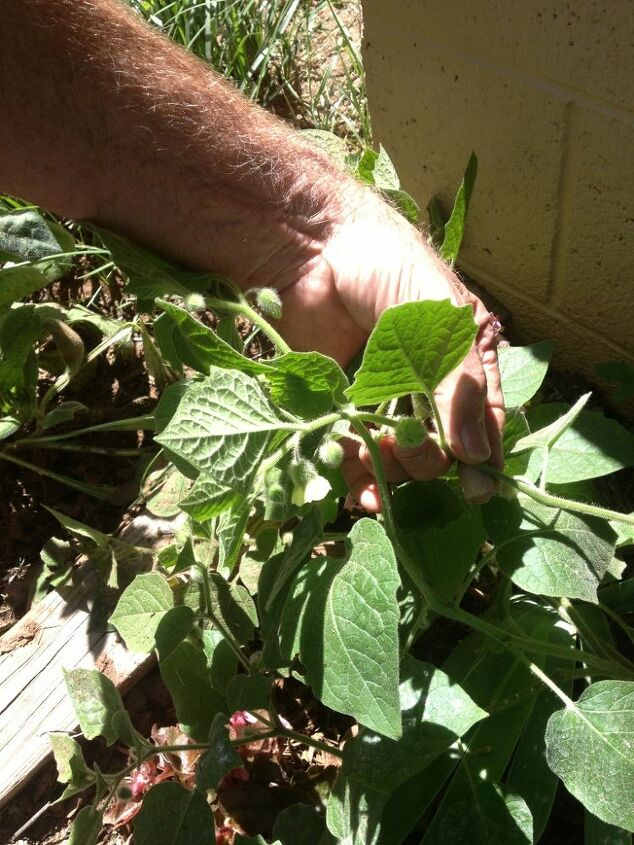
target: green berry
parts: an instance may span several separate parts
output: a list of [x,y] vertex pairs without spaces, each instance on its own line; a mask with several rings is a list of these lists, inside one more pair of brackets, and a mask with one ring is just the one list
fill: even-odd
[[274,319],[280,319],[282,315],[282,302],[278,293],[274,288],[262,288],[257,291],[256,303],[258,307],[263,314]]
[[403,448],[417,448],[422,444],[427,434],[425,429],[420,421],[411,417],[400,419],[396,428],[395,433],[397,444]]
[[315,478],[318,474],[314,464],[307,460],[302,459],[298,461],[293,461],[289,466],[289,475],[294,485],[300,487],[304,487],[311,479]]
[[344,455],[343,447],[336,440],[328,439],[323,442],[319,447],[318,456],[319,460],[324,466],[335,469],[341,466]]

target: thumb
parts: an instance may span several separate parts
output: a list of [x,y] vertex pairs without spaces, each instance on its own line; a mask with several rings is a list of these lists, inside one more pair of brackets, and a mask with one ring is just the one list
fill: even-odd
[[435,398],[448,447],[455,457],[462,463],[474,465],[487,461],[491,456],[492,450],[485,418],[485,411],[487,395],[487,381],[485,371],[477,351],[474,346],[458,368],[448,375],[436,390]]

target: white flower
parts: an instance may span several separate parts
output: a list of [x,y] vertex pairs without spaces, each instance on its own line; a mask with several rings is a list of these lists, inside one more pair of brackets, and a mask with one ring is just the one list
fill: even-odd
[[293,490],[291,500],[293,504],[299,507],[306,503],[319,501],[323,500],[331,489],[331,484],[327,479],[319,475],[315,475],[308,480],[304,485],[296,485]]

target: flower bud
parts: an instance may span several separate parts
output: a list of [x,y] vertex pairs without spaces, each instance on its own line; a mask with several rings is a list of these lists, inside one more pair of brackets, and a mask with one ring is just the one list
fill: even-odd
[[411,417],[407,417],[400,420],[395,431],[396,441],[399,446],[403,448],[417,448],[422,444],[427,434],[426,430],[420,421]]
[[206,304],[205,299],[200,293],[191,293],[184,299],[184,305],[186,310],[196,312],[206,310]]
[[335,440],[331,439],[327,439],[319,446],[318,457],[320,462],[326,467],[336,469],[341,466],[344,455],[343,447]]
[[282,301],[277,291],[272,288],[261,288],[257,290],[256,302],[258,307],[263,314],[274,319],[280,319],[282,316]]
[[318,475],[317,471],[313,463],[307,460],[303,459],[301,460],[291,462],[289,466],[289,475],[294,485],[304,487],[307,483]]

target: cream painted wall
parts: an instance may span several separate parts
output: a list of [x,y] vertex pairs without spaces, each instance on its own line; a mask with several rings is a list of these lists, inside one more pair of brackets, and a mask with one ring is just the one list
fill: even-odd
[[589,373],[597,360],[634,360],[634,1],[622,0],[560,2],[548,0],[364,0],[364,56],[374,136],[394,159],[404,187],[424,206],[434,193],[449,200],[459,183],[472,148],[479,157],[479,172],[460,263],[465,270],[511,310],[513,336],[521,340],[555,339],[558,365]]

